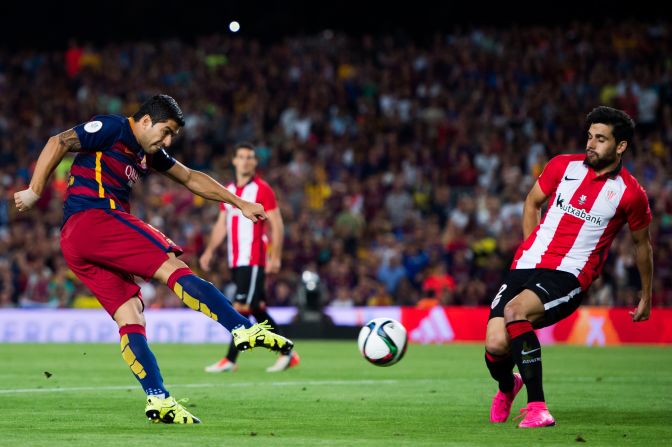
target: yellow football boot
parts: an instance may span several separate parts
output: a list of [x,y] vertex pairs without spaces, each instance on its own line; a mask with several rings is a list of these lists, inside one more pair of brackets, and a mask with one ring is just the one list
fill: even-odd
[[[153,396],[147,396],[147,404],[145,408],[145,413],[149,420],[156,423],[194,424],[198,424],[202,422],[187,410],[171,396],[163,399]],[[179,402],[185,401],[184,399]]]
[[233,342],[239,351],[243,351],[248,350],[257,346],[262,346],[273,351],[278,351],[284,355],[290,355],[294,345],[292,341],[270,331],[273,328],[265,321],[262,323],[257,323],[249,328],[244,328],[236,329],[232,331]]

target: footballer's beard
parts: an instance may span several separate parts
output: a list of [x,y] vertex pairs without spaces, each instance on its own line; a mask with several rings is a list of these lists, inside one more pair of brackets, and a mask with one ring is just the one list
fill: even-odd
[[154,154],[158,152],[162,149],[163,149],[162,142],[160,141],[158,142],[153,142],[143,147],[144,152],[150,154]]
[[601,156],[595,152],[590,150],[586,152],[586,156],[584,160],[585,164],[590,167],[594,170],[599,171],[617,161],[618,155],[615,151]]

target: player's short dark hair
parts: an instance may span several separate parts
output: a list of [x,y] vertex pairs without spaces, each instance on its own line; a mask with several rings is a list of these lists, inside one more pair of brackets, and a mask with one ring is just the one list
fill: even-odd
[[234,147],[234,155],[237,154],[238,150],[241,149],[247,149],[252,151],[255,152],[255,147],[252,143],[245,141],[237,143]]
[[597,123],[611,125],[613,129],[613,134],[617,144],[622,141],[626,141],[628,147],[631,147],[632,141],[634,134],[635,122],[627,113],[621,110],[605,106],[599,106],[592,110],[586,117],[586,129],[589,129],[591,125]]
[[133,115],[133,120],[138,121],[146,115],[149,115],[153,124],[165,122],[172,118],[180,127],[184,126],[185,122],[183,113],[175,99],[168,95],[163,94],[159,94],[152,97],[141,105],[140,109]]

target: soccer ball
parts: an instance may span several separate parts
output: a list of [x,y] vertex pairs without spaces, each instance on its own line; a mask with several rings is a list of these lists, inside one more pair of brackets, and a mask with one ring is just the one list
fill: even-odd
[[360,351],[366,360],[377,366],[390,366],[398,362],[405,355],[407,344],[407,332],[404,326],[399,322],[390,318],[375,318],[367,323],[360,331],[358,338],[358,346]]

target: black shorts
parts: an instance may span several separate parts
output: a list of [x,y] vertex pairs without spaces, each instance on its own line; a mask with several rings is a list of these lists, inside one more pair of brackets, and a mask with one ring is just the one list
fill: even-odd
[[260,266],[244,266],[231,269],[233,280],[236,286],[236,292],[234,296],[234,301],[238,303],[248,305],[251,309],[258,307],[261,302],[265,302],[265,274],[264,267]]
[[520,269],[516,270],[510,270],[493,301],[491,305],[490,318],[503,317],[505,305],[525,289],[533,291],[541,300],[544,305],[545,311],[543,317],[532,325],[536,328],[546,327],[554,324],[572,314],[581,304],[584,294],[577,278],[570,273],[558,270],[544,269]]

